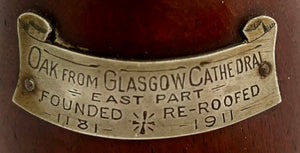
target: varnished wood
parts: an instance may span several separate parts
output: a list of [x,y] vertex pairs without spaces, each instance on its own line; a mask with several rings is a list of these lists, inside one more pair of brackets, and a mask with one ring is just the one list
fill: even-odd
[[[300,125],[299,112],[300,106],[299,102],[300,96],[300,70],[299,35],[300,29],[298,0],[284,1],[223,1],[213,1],[205,0],[200,2],[191,0],[138,1],[129,3],[124,1],[97,1],[81,0],[49,1],[27,0],[22,1],[12,0],[0,0],[0,119],[0,152],[7,153],[23,153],[96,152],[123,152],[155,152],[159,153],[170,152],[199,152],[212,153],[216,152],[283,153],[293,153],[300,152]],[[33,11],[51,19],[57,28],[61,37],[72,44],[90,49],[89,54],[107,57],[114,57],[130,59],[153,59],[186,56],[220,48],[243,40],[240,33],[244,25],[249,19],[259,15],[267,15],[273,17],[278,23],[278,36],[276,48],[276,59],[279,83],[283,100],[281,104],[267,111],[247,120],[219,130],[193,136],[161,140],[143,141],[130,141],[105,139],[83,135],[60,128],[38,119],[22,110],[11,102],[12,95],[17,81],[19,62],[16,26],[17,15],[26,11]]]

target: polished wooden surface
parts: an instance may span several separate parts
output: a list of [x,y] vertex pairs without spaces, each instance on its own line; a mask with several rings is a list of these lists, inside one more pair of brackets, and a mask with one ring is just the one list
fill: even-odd
[[[244,152],[253,153],[295,153],[300,152],[300,120],[299,116],[300,102],[300,54],[299,35],[300,31],[299,8],[300,4],[297,0],[283,1],[273,1],[269,0],[261,1],[217,1],[205,0],[201,1],[189,0],[157,0],[133,1],[129,2],[120,0],[116,1],[69,0],[59,1],[24,0],[20,1],[14,0],[0,0],[0,134],[0,153],[61,153],[70,152],[89,153],[128,152],[163,153],[168,152],[173,153],[177,152],[234,153]],[[11,102],[12,97],[17,81],[19,63],[16,21],[19,14],[27,11],[32,11],[50,19],[59,32],[61,37],[73,45],[89,48],[88,54],[105,57],[131,59],[151,59],[166,58],[191,55],[224,47],[242,41],[241,29],[249,19],[259,15],[267,15],[273,17],[278,23],[278,36],[276,48],[276,55],[277,69],[282,99],[282,103],[275,107],[249,119],[225,128],[206,133],[191,136],[161,140],[141,141],[131,141],[107,139],[88,136],[76,133],[57,127],[27,113]]]

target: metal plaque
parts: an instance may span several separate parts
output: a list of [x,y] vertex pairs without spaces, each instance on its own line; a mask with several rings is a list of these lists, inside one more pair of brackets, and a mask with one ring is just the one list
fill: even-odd
[[175,137],[195,134],[213,130],[227,126],[248,118],[274,106],[281,102],[281,98],[277,81],[275,63],[275,46],[277,30],[277,25],[274,19],[266,16],[260,16],[250,20],[243,30],[246,40],[238,45],[213,52],[196,56],[162,60],[144,61],[132,61],[94,57],[73,51],[53,44],[48,38],[53,33],[53,28],[47,20],[33,13],[23,13],[18,20],[18,28],[20,55],[20,67],[19,80],[12,100],[25,110],[42,119],[59,126],[77,132],[95,136],[122,139],[154,139]]

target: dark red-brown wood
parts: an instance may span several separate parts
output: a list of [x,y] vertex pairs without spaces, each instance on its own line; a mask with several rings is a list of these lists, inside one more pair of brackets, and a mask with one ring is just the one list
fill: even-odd
[[[151,153],[199,152],[208,153],[295,153],[300,152],[300,52],[299,38],[300,28],[299,10],[300,4],[299,0],[280,1],[266,0],[262,1],[244,0],[221,1],[203,0],[156,0],[132,1],[116,0],[112,1],[106,0],[67,0],[61,1],[47,0],[0,0],[0,153],[64,153],[68,152],[89,153],[132,153],[136,152]],[[203,134],[162,140],[138,141],[113,140],[88,136],[72,132],[55,126],[27,113],[11,102],[12,97],[17,81],[19,63],[16,21],[19,14],[28,11],[33,11],[51,20],[63,39],[72,44],[91,49],[88,53],[103,57],[130,59],[158,59],[192,55],[220,48],[243,41],[241,33],[243,27],[248,20],[259,15],[267,15],[273,17],[278,23],[278,36],[276,48],[276,59],[280,88],[283,102],[277,106],[256,116],[231,126]]]

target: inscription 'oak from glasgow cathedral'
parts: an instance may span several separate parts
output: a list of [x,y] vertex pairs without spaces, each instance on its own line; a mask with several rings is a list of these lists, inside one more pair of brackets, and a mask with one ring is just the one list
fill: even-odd
[[205,68],[200,65],[193,66],[189,68],[183,72],[174,72],[160,73],[156,75],[151,75],[151,72],[145,74],[148,75],[141,75],[138,73],[134,73],[125,76],[117,74],[125,72],[119,72],[112,70],[106,70],[103,75],[103,77],[99,76],[92,76],[83,72],[77,72],[69,68],[60,68],[63,70],[59,70],[60,66],[58,62],[50,60],[43,56],[40,48],[35,46],[31,48],[28,58],[28,63],[31,68],[52,78],[58,79],[58,74],[61,73],[61,80],[72,84],[76,84],[80,86],[90,87],[97,88],[99,82],[103,80],[102,84],[107,91],[116,91],[120,92],[137,91],[143,92],[148,91],[166,91],[172,89],[179,90],[183,90],[186,86],[197,87],[204,86],[207,84],[213,83],[235,77],[240,74],[246,72],[255,68],[259,66],[262,61],[261,52],[256,53],[251,56],[246,56],[224,64],[216,65]]

